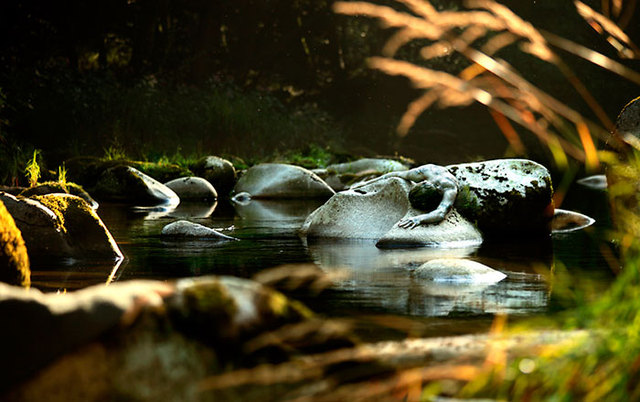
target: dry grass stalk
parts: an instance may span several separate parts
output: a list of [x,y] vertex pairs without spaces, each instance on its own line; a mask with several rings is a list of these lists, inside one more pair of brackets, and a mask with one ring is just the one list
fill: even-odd
[[[406,76],[416,88],[424,89],[425,93],[409,105],[397,128],[399,136],[407,135],[419,115],[435,105],[442,108],[468,105],[473,102],[479,102],[492,110],[499,127],[516,153],[524,151],[516,132],[504,123],[498,115],[502,115],[533,132],[551,151],[557,165],[561,167],[566,165],[568,156],[584,163],[591,169],[597,169],[599,162],[593,137],[605,140],[613,129],[613,123],[576,75],[554,52],[551,46],[557,46],[587,59],[597,60],[597,64],[605,67],[635,82],[640,82],[640,76],[618,63],[598,53],[567,40],[538,30],[503,5],[491,0],[467,0],[462,11],[439,11],[427,0],[397,0],[398,4],[406,7],[410,12],[399,11],[393,8],[364,2],[338,2],[333,6],[336,12],[348,15],[361,15],[378,19],[384,27],[397,28],[397,32],[390,38],[383,50],[384,57],[371,57],[369,65],[388,74]],[[521,50],[539,59],[557,66],[598,117],[600,124],[590,122],[572,108],[537,88],[505,61],[493,56],[499,51],[512,44],[518,44]],[[422,47],[419,54],[426,61],[456,52],[466,58],[472,65],[457,76],[444,72],[396,59],[397,52],[404,46],[420,40],[433,42]],[[587,21],[595,21],[613,37],[625,43],[628,50],[635,46],[613,22],[576,1],[578,9]]]

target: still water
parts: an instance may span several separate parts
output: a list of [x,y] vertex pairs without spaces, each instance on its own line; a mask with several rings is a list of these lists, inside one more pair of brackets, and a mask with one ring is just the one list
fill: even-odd
[[[575,210],[596,218],[596,224],[588,229],[566,234],[554,234],[549,239],[490,243],[478,247],[458,249],[417,248],[380,250],[370,241],[305,241],[296,232],[308,214],[322,204],[322,200],[300,201],[253,201],[244,207],[225,204],[182,204],[172,211],[136,209],[121,205],[102,204],[98,212],[127,258],[118,266],[81,261],[32,261],[32,281],[34,286],[47,291],[71,291],[88,285],[132,279],[165,279],[214,274],[250,277],[264,269],[285,264],[314,263],[327,272],[339,274],[333,287],[314,299],[304,300],[316,311],[329,317],[349,318],[364,337],[372,340],[392,337],[401,333],[422,336],[439,336],[485,331],[490,325],[495,313],[503,313],[515,319],[566,308],[561,289],[569,283],[574,287],[579,284],[590,293],[600,293],[613,279],[609,242],[605,238],[610,227],[605,193],[576,188],[569,193],[562,208]],[[483,263],[506,274],[508,278],[496,284],[462,285],[427,282],[413,277],[412,271],[428,260],[444,257],[464,257]],[[159,236],[162,226],[179,219],[189,219],[238,238],[241,241],[218,244],[207,241],[187,241],[165,240]]]

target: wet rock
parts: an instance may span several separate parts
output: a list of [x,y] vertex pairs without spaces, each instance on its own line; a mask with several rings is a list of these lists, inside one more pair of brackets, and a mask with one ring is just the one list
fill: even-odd
[[[11,320],[12,325],[3,329],[3,342],[0,347],[4,363],[13,369],[0,379],[0,398],[14,400],[146,400],[194,400],[200,382],[208,375],[243,364],[248,355],[246,346],[252,339],[290,324],[302,323],[311,318],[311,312],[299,303],[290,300],[280,293],[252,281],[231,277],[202,277],[169,283],[158,281],[132,281],[91,287],[80,291],[61,295],[43,294],[36,290],[28,293],[0,284],[0,319]],[[256,353],[259,345],[251,344],[251,352]]]
[[310,238],[319,237],[330,238],[369,239],[378,240],[377,245],[384,248],[397,247],[426,246],[430,245],[435,246],[464,247],[481,244],[482,238],[476,228],[453,209],[444,220],[436,224],[421,225],[412,229],[399,228],[396,224],[403,218],[408,218],[423,214],[429,211],[421,211],[411,207],[408,196],[415,184],[399,178],[387,178],[358,188],[340,192],[307,217],[300,233]]
[[599,190],[603,191],[607,189],[607,180],[606,175],[592,175],[594,176],[583,177],[575,182],[587,188],[595,190]]
[[379,239],[387,233],[400,219],[404,217],[409,209],[408,193],[411,187],[408,181],[397,178],[389,178],[352,190],[343,191],[335,194],[323,205],[308,216],[301,229],[301,233],[309,238],[319,237],[328,238]]
[[550,234],[550,222],[553,215],[553,206],[552,201],[553,191],[550,174],[545,167],[533,161],[522,159],[505,159],[446,166],[458,180],[459,188],[455,207],[464,217],[475,223],[484,235],[495,237],[501,237],[513,235],[522,236],[542,236]]
[[483,264],[467,259],[437,259],[426,262],[414,271],[414,277],[426,280],[438,282],[479,283],[493,283],[498,282],[506,278],[506,275]]
[[83,187],[77,184],[69,182],[65,183],[55,182],[46,182],[33,187],[27,188],[20,192],[21,196],[27,197],[57,193],[64,193],[77,196],[85,200],[93,209],[97,209],[99,205],[83,188]]
[[166,182],[178,178],[193,175],[191,171],[187,169],[174,164],[164,163],[134,161],[123,159],[111,160],[92,157],[77,157],[66,161],[65,165],[67,169],[67,177],[72,181],[80,184],[86,188],[91,194],[93,188],[99,180],[102,174],[109,169],[120,166],[128,166],[134,168],[151,177],[161,182]]
[[0,282],[29,287],[30,283],[30,274],[29,261],[26,248],[20,231],[16,226],[14,220],[0,200]]
[[567,233],[580,230],[592,225],[595,221],[593,218],[577,212],[560,209],[555,209],[553,219],[551,225],[553,233]]
[[[470,247],[480,245],[483,240],[481,234],[475,226],[464,218],[453,208],[441,222],[435,224],[421,225],[409,230],[400,227],[396,224],[383,236],[377,241],[376,246],[383,248],[421,246],[450,247]],[[411,207],[404,218],[411,218],[425,213],[423,210],[417,210]]]
[[215,156],[206,156],[197,161],[196,163],[190,166],[190,168],[194,173],[210,182],[217,190],[222,195],[227,195],[233,188],[236,183],[237,175],[233,164],[228,160]]
[[640,97],[638,97],[629,102],[621,111],[616,120],[616,130],[623,139],[633,145],[637,145],[637,142],[640,137]]
[[63,258],[91,258],[118,259],[122,258],[122,254],[110,233],[94,210],[80,197],[67,194],[51,194],[29,198],[18,198],[5,194],[0,194],[0,199],[5,205],[12,216],[24,239],[30,258],[56,257]]
[[181,201],[196,201],[213,200],[217,199],[217,193],[212,184],[205,179],[200,177],[182,177],[165,183],[163,184],[175,192],[179,197]]
[[238,239],[225,235],[215,230],[202,225],[184,220],[180,220],[169,224],[164,227],[161,232],[162,236],[170,237],[191,238],[205,238],[223,241],[234,241]]
[[234,193],[238,194],[244,192],[249,193],[252,198],[314,198],[329,197],[335,193],[323,180],[309,170],[296,166],[292,165],[272,163],[265,163],[254,166],[246,171],[244,175],[239,179],[234,189]]
[[134,205],[147,206],[156,205],[171,206],[175,206],[179,204],[180,200],[174,191],[156,180],[134,168],[120,165],[109,169],[103,172],[96,184],[93,193],[98,199],[116,202],[121,202]]

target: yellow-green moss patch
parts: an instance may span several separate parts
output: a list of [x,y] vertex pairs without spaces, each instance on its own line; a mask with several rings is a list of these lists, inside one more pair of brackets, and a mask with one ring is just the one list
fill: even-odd
[[0,281],[14,284],[18,284],[26,287],[30,287],[30,274],[29,261],[25,244],[20,231],[16,226],[12,217],[6,209],[3,203],[0,200]]

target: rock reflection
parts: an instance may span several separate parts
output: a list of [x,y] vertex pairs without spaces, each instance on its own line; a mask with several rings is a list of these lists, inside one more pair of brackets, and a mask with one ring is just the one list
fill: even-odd
[[[477,247],[458,249],[428,248],[379,250],[372,241],[315,241],[307,245],[312,258],[320,267],[328,271],[340,270],[348,272],[348,277],[336,283],[335,290],[342,293],[352,307],[419,316],[478,315],[490,313],[527,314],[544,311],[548,303],[548,290],[544,272],[540,273],[539,268],[548,271],[552,260],[550,245],[548,251],[546,241],[541,244],[515,245],[507,244],[490,246],[488,255],[483,258],[484,250]],[[508,278],[496,284],[468,284],[440,283],[417,278],[412,275],[413,270],[429,260],[440,258],[462,258],[470,257],[506,274]],[[501,249],[502,258],[493,253]]]
[[266,227],[277,230],[285,229],[292,232],[297,231],[306,217],[325,202],[325,199],[307,199],[285,200],[259,200],[253,199],[245,203],[232,203],[235,209],[237,214],[240,219],[236,223],[236,227]]
[[182,219],[205,219],[210,217],[216,209],[218,205],[217,201],[212,202],[188,202],[182,203],[174,210],[169,213],[169,217],[173,218]]

